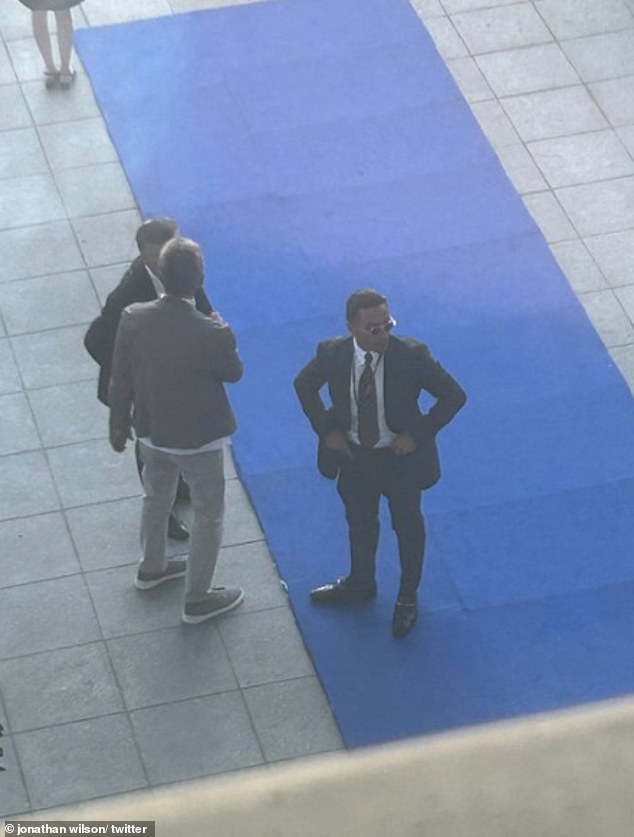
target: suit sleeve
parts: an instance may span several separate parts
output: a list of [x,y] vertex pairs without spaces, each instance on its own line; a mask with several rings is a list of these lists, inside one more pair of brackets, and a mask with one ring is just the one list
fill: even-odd
[[304,412],[308,418],[313,429],[321,438],[336,427],[331,410],[327,409],[320,395],[320,390],[328,380],[328,353],[325,344],[321,343],[317,348],[316,354],[297,375],[294,382],[294,387]]
[[417,368],[420,387],[436,398],[436,402],[424,417],[430,431],[435,434],[449,423],[466,402],[466,393],[454,378],[432,356],[426,346],[420,344],[416,347],[417,357]]
[[136,301],[130,287],[134,278],[134,265],[126,271],[126,272],[118,284],[108,296],[100,314],[90,326],[84,339],[84,344],[87,350],[99,365],[108,369],[111,365],[118,325],[123,309],[128,305]]
[[212,314],[213,308],[208,298],[206,293],[202,287],[196,291],[195,298],[195,302],[197,310],[205,315]]
[[212,329],[212,344],[211,348],[212,374],[224,382],[232,383],[239,381],[243,374],[243,365],[238,352],[236,338],[231,328],[227,325],[218,326],[214,323],[209,325]]
[[130,433],[133,399],[133,386],[131,362],[131,348],[134,326],[134,320],[129,311],[124,310],[121,315],[115,342],[108,396],[110,411],[109,425],[111,438],[126,438]]

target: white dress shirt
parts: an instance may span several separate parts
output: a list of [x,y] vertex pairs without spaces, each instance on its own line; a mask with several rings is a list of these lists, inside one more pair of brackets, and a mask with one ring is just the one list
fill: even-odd
[[[379,439],[374,448],[380,448],[389,447],[396,435],[388,428],[385,416],[384,395],[384,355],[376,352],[369,352],[372,356],[372,369],[374,376],[377,399],[378,417]],[[357,402],[359,381],[366,364],[366,352],[359,347],[355,338],[353,338],[354,349],[350,385],[351,413],[351,428],[349,432],[349,439],[356,444],[360,444],[358,433],[358,411]]]

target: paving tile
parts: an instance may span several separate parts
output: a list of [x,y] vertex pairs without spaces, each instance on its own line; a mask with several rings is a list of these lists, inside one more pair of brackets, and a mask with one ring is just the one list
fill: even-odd
[[128,499],[96,504],[68,510],[66,515],[82,568],[86,571],[109,568],[123,565],[136,564],[140,558],[139,533],[141,502],[139,496]]
[[[44,64],[31,32],[27,37],[11,39],[7,42],[7,46],[15,72],[20,82],[38,80],[43,85]],[[73,64],[77,72],[83,72],[79,57],[75,54],[73,58]],[[49,96],[54,94],[49,91]],[[51,16],[50,20],[51,24],[53,20]]]
[[590,90],[601,108],[612,125],[617,126],[634,124],[634,74],[625,78],[608,80],[589,85]]
[[485,78],[476,64],[474,58],[465,58],[455,59],[447,62],[447,66],[463,95],[470,102],[479,102],[494,98],[494,95]]
[[82,342],[86,326],[74,326],[13,337],[12,342],[19,368],[27,388],[32,388],[95,378],[95,363],[84,349]]
[[8,84],[16,82],[16,75],[15,73],[5,45],[0,40],[0,85]]
[[288,599],[281,585],[280,578],[265,541],[252,543],[221,549],[213,582],[215,585],[240,586],[246,590],[245,598],[240,608],[241,612],[245,612],[268,609],[287,605]]
[[617,129],[617,133],[632,157],[634,158],[634,125],[630,126]]
[[99,110],[95,100],[89,80],[85,75],[79,74],[75,82],[71,88],[66,90],[57,89],[52,91],[47,91],[40,80],[22,83],[22,88],[34,122],[38,125],[43,125],[95,117],[99,115]]
[[2,764],[5,769],[0,778],[0,817],[5,819],[15,815],[29,812],[31,808],[14,745],[14,741],[12,735],[6,735],[2,740],[3,755]]
[[87,381],[30,391],[29,398],[44,447],[70,444],[90,440],[108,438],[108,412],[96,397],[96,385],[91,381]]
[[223,546],[227,546],[260,540],[264,537],[256,516],[241,483],[236,479],[228,479],[226,483],[225,498],[225,518],[224,525]]
[[615,286],[634,284],[634,230],[626,230],[626,231],[597,236],[587,237],[586,245],[601,269],[610,285]]
[[589,82],[630,75],[634,75],[634,28],[624,31],[576,39],[563,42],[562,47],[571,62],[577,71],[582,80]]
[[0,395],[12,392],[21,392],[22,386],[17,367],[14,360],[10,344],[7,339],[0,339]]
[[145,18],[157,17],[170,14],[171,10],[167,0],[108,0],[108,3],[94,3],[84,9],[85,14],[89,25],[94,26],[117,23]]
[[473,54],[484,53],[532,45],[552,41],[552,36],[530,2],[455,14],[452,19],[458,31]]
[[549,243],[577,238],[577,233],[555,197],[552,193],[548,192],[530,194],[523,197],[524,203]]
[[634,395],[634,343],[628,345],[619,347],[612,347],[611,353],[621,373],[628,384]]
[[591,256],[583,242],[579,240],[572,240],[557,243],[552,245],[551,249],[557,261],[576,293],[582,293],[590,291],[601,290],[607,288],[607,281]]
[[109,653],[128,709],[135,709],[234,690],[238,687],[230,663],[215,625],[208,623],[190,628],[182,626],[108,641]]
[[577,84],[579,79],[575,71],[558,45],[554,44],[548,44],[518,49],[478,56],[476,60],[478,66],[497,95],[502,97]]
[[180,619],[184,597],[184,582],[181,578],[147,591],[138,591],[134,585],[136,566],[125,566],[87,573],[86,578],[102,632],[106,639],[143,633],[171,627],[181,627]]
[[614,346],[634,343],[634,326],[627,316],[622,306],[612,290],[605,290],[581,295],[580,299],[589,317],[606,346]]
[[80,574],[3,589],[2,595],[3,606],[0,612],[0,659],[11,658],[74,645],[78,639],[84,642],[100,639],[99,628],[87,590]]
[[42,223],[58,220],[65,217],[64,209],[62,204],[54,181],[50,174],[40,174],[13,178],[7,178],[2,181],[2,187],[0,191],[0,229],[4,230],[18,227],[22,227],[35,223]]
[[523,144],[514,144],[497,149],[497,153],[504,168],[515,187],[520,194],[524,194],[541,191],[547,188],[547,185],[530,155]]
[[[257,2],[267,2],[267,0],[168,0],[170,6],[174,12],[180,12],[211,8],[218,8],[235,5],[244,5]],[[427,2],[434,2],[434,0],[427,0]]]
[[13,733],[120,712],[124,709],[123,702],[109,663],[105,642],[96,642],[68,648],[45,652],[0,662],[0,679],[2,683],[4,701],[11,729]]
[[571,87],[545,91],[503,99],[501,103],[524,142],[597,130],[607,127],[608,123],[597,106],[583,86],[578,85]]
[[634,176],[603,182],[562,188],[557,190],[557,197],[582,237],[609,232],[622,230],[634,227]]
[[440,54],[446,60],[469,56],[468,49],[449,18],[445,17],[435,17],[426,20],[425,25],[435,44]]
[[39,135],[51,167],[56,171],[69,168],[115,162],[117,158],[117,153],[110,139],[102,117],[39,126]]
[[0,523],[0,552],[4,557],[1,587],[6,587],[79,573],[80,568],[62,513],[56,512],[11,520],[6,520]]
[[18,734],[15,739],[32,803],[35,809],[67,804],[145,787],[147,782],[132,736],[128,719],[122,715],[114,715]]
[[634,20],[623,0],[535,0],[535,7],[544,18],[557,39],[566,39],[612,31],[634,25]]
[[59,272],[81,268],[85,266],[71,227],[67,220],[49,224],[33,225],[19,229],[0,231],[0,251],[3,255],[3,263],[0,275],[0,282],[12,281],[18,279],[50,273],[52,266]]
[[494,5],[502,7],[503,6],[513,5],[518,0],[442,0],[443,5],[447,13],[450,14],[484,8]]
[[2,458],[2,467],[3,489],[0,493],[0,520],[38,514],[59,509],[59,499],[46,461],[41,450],[7,456]]
[[[439,0],[410,0],[411,5],[420,17],[424,20],[435,17],[444,16],[445,12]],[[176,12],[175,3],[178,4],[179,0],[171,0],[171,6]]]
[[124,262],[129,262],[136,256],[135,233],[141,222],[140,214],[135,209],[103,215],[79,218],[74,219],[72,223],[76,233],[84,257],[89,267],[94,267]]
[[122,168],[118,162],[60,170],[56,178],[66,210],[70,218],[90,215],[95,215],[135,208],[135,201]]
[[634,174],[634,162],[613,130],[609,130],[578,135],[537,141],[529,144],[528,148],[552,188],[628,176]]
[[634,326],[634,284],[616,289],[615,294],[620,303],[633,326]]
[[51,469],[65,508],[138,495],[140,489],[133,451],[129,450],[124,454],[115,454],[105,440],[98,440],[49,449],[48,454]]
[[240,691],[227,693],[194,699],[152,708],[137,710],[130,715],[135,737],[152,784],[180,781],[246,767],[262,764],[263,758]]
[[28,401],[22,392],[0,396],[0,457],[9,454],[13,454],[23,451],[38,449],[41,445]]
[[0,284],[0,307],[9,335],[13,335],[90,322],[100,311],[95,291],[87,271],[75,271],[30,279],[18,280],[8,283]]
[[259,612],[237,611],[217,623],[237,677],[241,687],[294,678],[312,674],[313,670],[292,614],[287,606]]
[[3,6],[3,12],[0,18],[0,33],[6,40],[25,36],[32,33],[31,20],[31,15],[27,8],[18,3],[5,3]]
[[0,132],[0,178],[11,178],[48,173],[48,164],[44,155],[36,130],[31,127]]
[[293,758],[305,757],[323,752],[344,749],[341,737],[321,685],[315,676],[244,689],[244,696],[266,759],[270,762]]
[[492,146],[497,149],[518,143],[520,139],[511,122],[497,100],[489,100],[491,101],[476,102],[470,107]]
[[92,268],[90,272],[99,300],[102,306],[105,304],[108,295],[117,285],[128,268],[129,263],[119,263],[121,264],[110,265],[98,268]]
[[0,124],[4,130],[14,129],[28,127],[32,125],[32,120],[31,115],[19,85],[17,83],[13,84],[0,86]]

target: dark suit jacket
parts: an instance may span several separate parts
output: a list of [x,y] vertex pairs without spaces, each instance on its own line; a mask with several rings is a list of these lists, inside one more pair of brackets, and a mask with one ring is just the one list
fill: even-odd
[[[147,302],[157,298],[152,280],[141,258],[137,257],[128,269],[115,289],[110,293],[100,314],[91,324],[84,338],[84,346],[100,367],[98,386],[98,399],[107,406],[108,402],[108,391],[115,340],[121,314],[126,307],[136,302]],[[210,314],[213,309],[202,287],[197,291],[195,299],[197,309],[204,314]]]
[[132,424],[138,438],[149,437],[155,445],[172,448],[196,448],[234,432],[237,425],[222,382],[235,382],[241,378],[243,369],[237,350],[235,336],[228,325],[219,325],[186,301],[173,296],[165,296],[151,302],[134,304],[123,310],[116,338],[109,392],[111,437],[125,438]]
[[[427,347],[422,343],[411,338],[391,336],[384,357],[384,403],[387,426],[395,433],[409,432],[417,442],[416,451],[411,454],[421,488],[429,488],[441,477],[435,437],[438,431],[449,422],[465,403],[466,395],[458,383],[431,355]],[[339,337],[324,341],[318,345],[316,355],[301,371],[295,380],[295,388],[305,413],[319,437],[318,468],[323,475],[333,479],[337,476],[340,465],[339,456],[326,448],[322,438],[330,431],[337,428],[347,434],[351,426],[350,380],[353,355],[353,337]],[[418,398],[423,389],[436,398],[436,402],[426,414],[419,409]],[[318,391],[327,383],[332,407],[326,408]]]

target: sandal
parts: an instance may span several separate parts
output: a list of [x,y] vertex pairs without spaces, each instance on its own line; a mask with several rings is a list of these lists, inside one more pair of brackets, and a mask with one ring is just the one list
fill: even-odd
[[45,70],[44,73],[45,86],[48,91],[56,87],[60,80],[60,75],[58,71],[53,71]]
[[76,77],[76,71],[73,69],[71,69],[67,72],[59,72],[59,84],[63,89],[67,89],[71,87],[75,81]]

